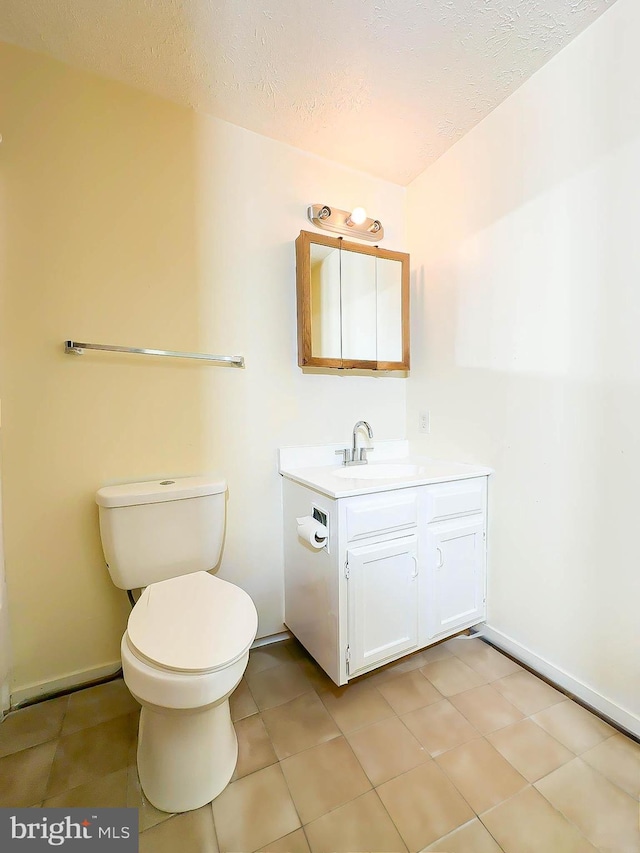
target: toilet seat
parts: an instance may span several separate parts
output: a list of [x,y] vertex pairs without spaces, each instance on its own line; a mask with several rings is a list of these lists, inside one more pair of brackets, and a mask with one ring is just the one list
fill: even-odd
[[133,652],[159,669],[182,673],[210,673],[232,665],[246,654],[255,637],[257,629],[257,613],[252,600],[241,588],[204,572],[196,572],[151,584],[145,589],[129,616],[126,636]]

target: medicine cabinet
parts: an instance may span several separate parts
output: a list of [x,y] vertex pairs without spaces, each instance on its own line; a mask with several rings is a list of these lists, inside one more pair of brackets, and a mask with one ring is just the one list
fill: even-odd
[[343,239],[302,231],[296,241],[298,334],[298,362],[301,367],[383,370],[409,370],[409,254],[348,242]]

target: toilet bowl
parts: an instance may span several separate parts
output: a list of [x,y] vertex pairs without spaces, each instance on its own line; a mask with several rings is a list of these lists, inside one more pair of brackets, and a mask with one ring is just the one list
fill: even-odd
[[161,811],[176,812],[197,809],[215,798],[231,779],[237,759],[237,741],[229,710],[229,696],[241,680],[257,629],[257,613],[250,596],[240,588],[209,573],[220,561],[224,536],[226,480],[218,476],[197,476],[106,486],[97,491],[100,531],[107,567],[115,585],[123,590],[144,589],[131,612],[121,646],[123,677],[130,691],[142,706],[139,731],[137,761],[141,786],[148,800]]
[[173,812],[196,809],[211,801],[226,787],[234,771],[237,759],[237,739],[230,715],[229,697],[242,678],[257,628],[257,614],[251,598],[240,588],[202,571],[153,584],[145,589],[132,611],[121,644],[123,675],[130,692],[142,706],[139,731],[137,761],[141,786],[148,800],[159,810]]

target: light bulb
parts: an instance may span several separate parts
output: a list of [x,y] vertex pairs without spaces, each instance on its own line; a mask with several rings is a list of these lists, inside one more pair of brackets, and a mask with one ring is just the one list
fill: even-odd
[[367,217],[366,210],[362,207],[355,207],[351,213],[349,219],[352,223],[356,225],[360,225],[364,223]]

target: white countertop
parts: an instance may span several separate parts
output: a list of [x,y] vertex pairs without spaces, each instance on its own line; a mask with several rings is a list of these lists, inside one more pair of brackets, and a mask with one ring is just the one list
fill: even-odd
[[[372,461],[363,466],[344,466],[340,464],[287,467],[281,456],[280,472],[283,476],[333,498],[339,498],[366,494],[488,475],[492,473],[492,469],[484,466],[429,459],[428,457],[408,456],[401,458],[395,456],[378,462]],[[378,466],[384,476],[375,477],[374,471]],[[361,478],[360,472],[365,473],[366,479]]]

